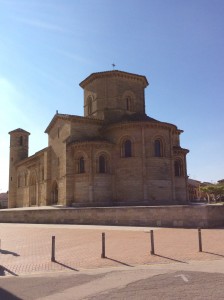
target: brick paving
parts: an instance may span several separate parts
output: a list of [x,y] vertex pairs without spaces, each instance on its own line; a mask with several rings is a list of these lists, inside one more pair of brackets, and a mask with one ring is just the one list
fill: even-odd
[[[186,263],[193,260],[218,260],[224,258],[224,229],[202,229],[203,252],[198,252],[198,233],[196,229],[178,229],[156,228],[154,230],[155,251],[156,255],[150,255],[150,228],[92,226],[60,225],[8,224],[0,224],[0,237],[1,241],[0,262],[0,275],[16,275],[57,271],[63,271],[67,270],[78,271],[82,269],[108,267],[129,266],[157,264],[180,263]],[[107,258],[101,259],[101,234],[103,231],[106,235],[106,254]],[[56,238],[56,262],[51,262],[51,238],[54,234]]]

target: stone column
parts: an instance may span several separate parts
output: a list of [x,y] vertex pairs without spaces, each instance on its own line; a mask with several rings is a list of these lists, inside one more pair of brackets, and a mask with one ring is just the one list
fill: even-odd
[[93,147],[92,144],[90,148],[89,163],[89,202],[91,202],[91,204],[94,200],[93,189],[94,179],[93,175],[94,177],[93,170]]
[[173,157],[173,144],[172,133],[172,129],[170,129],[169,132],[170,148],[170,169],[171,175],[170,173],[171,177],[170,175],[171,181],[171,189],[172,201],[176,200],[175,189],[174,173],[173,169],[174,171],[174,165],[173,167],[174,162]]
[[148,199],[147,182],[147,178],[146,177],[147,173],[146,166],[145,147],[145,130],[144,126],[141,127],[142,143],[142,174],[143,190],[143,199],[146,200]]

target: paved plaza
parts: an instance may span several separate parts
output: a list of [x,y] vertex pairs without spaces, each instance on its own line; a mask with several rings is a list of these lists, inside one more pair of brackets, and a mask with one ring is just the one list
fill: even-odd
[[[206,229],[202,230],[202,240],[203,252],[199,252],[198,241],[198,229],[192,229],[143,228],[139,227],[124,227],[72,225],[48,225],[26,224],[0,224],[0,230],[1,248],[0,255],[1,263],[0,276],[10,275],[17,276],[27,274],[34,274],[59,271],[72,271],[76,272],[86,269],[90,269],[110,267],[115,268],[125,266],[132,267],[140,265],[152,265],[176,263],[181,264],[186,264],[190,261],[199,261],[220,260],[224,258],[224,229]],[[155,255],[150,255],[150,230],[154,229]],[[55,236],[56,244],[55,262],[51,262],[51,250],[52,236]],[[106,242],[106,258],[101,258],[102,248],[102,232],[105,232]]]

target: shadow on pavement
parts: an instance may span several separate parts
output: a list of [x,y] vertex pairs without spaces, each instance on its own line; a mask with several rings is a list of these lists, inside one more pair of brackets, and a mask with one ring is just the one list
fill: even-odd
[[0,299],[9,300],[22,300],[22,298],[20,298],[11,293],[6,290],[2,288],[0,288]]
[[[18,275],[5,267],[1,265],[0,266],[0,276],[5,276],[6,275],[6,271],[7,272],[12,275],[14,276],[18,276]],[[5,298],[1,298],[0,296],[0,299],[4,299]]]
[[104,257],[107,259],[118,263],[129,267],[133,267],[133,266],[128,264],[114,259],[108,257]]
[[11,251],[0,249],[0,254],[10,254],[14,256],[21,256],[19,254]]
[[56,260],[53,262],[64,267],[71,270],[76,271],[78,272],[79,270],[71,267],[60,262]]
[[211,252],[203,251],[201,252],[205,253],[217,256],[222,257],[224,257],[224,255],[219,254]]
[[187,262],[179,260],[164,256],[158,254],[154,254],[154,256],[160,257],[163,258],[177,262],[182,263],[189,264]]

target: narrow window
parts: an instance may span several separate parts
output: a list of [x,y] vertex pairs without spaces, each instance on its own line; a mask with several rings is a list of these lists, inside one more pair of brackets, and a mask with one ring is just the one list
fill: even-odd
[[104,156],[102,154],[99,158],[99,173],[106,173],[106,161]]
[[24,145],[23,144],[23,136],[20,136],[20,146]]
[[124,143],[124,157],[131,157],[132,155],[132,144],[130,140],[126,140]]
[[175,175],[176,177],[180,177],[182,174],[182,166],[180,161],[178,160],[177,162],[176,160],[174,165],[175,171]]
[[161,149],[161,141],[157,139],[158,140],[155,140],[154,144],[155,156],[157,157],[161,157],[162,156]]
[[82,156],[79,160],[79,168],[78,172],[80,173],[84,173],[85,171],[85,164],[84,159]]
[[126,109],[129,111],[131,111],[131,99],[132,98],[128,97],[126,99]]

